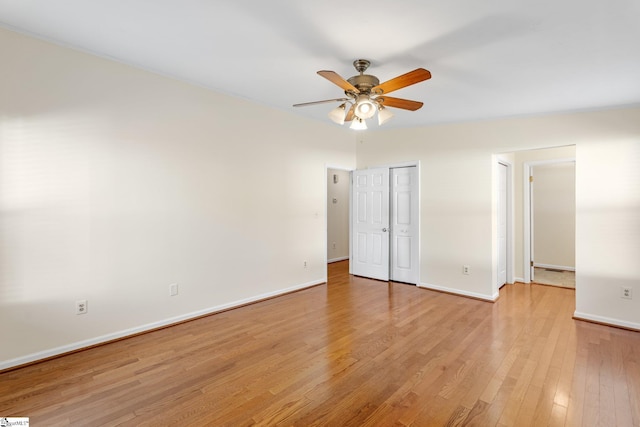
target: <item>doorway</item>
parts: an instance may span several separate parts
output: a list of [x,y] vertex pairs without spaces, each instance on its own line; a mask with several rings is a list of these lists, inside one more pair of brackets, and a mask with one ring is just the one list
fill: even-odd
[[326,195],[327,193],[326,206],[327,229],[326,238],[326,257],[327,263],[332,263],[349,259],[349,235],[350,175],[350,171],[345,169],[335,168],[326,168]]
[[529,189],[529,239],[530,249],[529,253],[530,281],[535,283],[575,288],[575,159],[560,159],[548,161],[528,163],[529,178],[527,181]]
[[[575,201],[575,194],[575,146],[560,147],[517,152],[516,157],[522,159],[522,220],[523,224],[522,245],[523,275],[521,280],[525,283],[530,283],[535,280],[535,264],[541,261],[535,240],[535,229],[541,226],[536,227],[536,211],[541,209],[552,211],[556,208],[553,203],[549,204],[544,196],[539,200],[535,193],[536,189],[536,176],[541,167],[550,166],[557,164],[571,164],[573,168],[573,184],[569,184]],[[566,243],[567,240],[572,246],[571,256],[575,258],[575,202],[571,202],[574,212],[569,216],[574,225],[570,226],[573,230],[573,234],[569,235],[561,234],[564,236],[561,241],[556,235],[553,239],[557,242]],[[560,184],[556,179],[551,181],[551,186],[560,188]],[[553,265],[560,266],[556,260],[548,264],[551,269]],[[546,227],[543,222],[542,227]],[[562,267],[571,267],[565,265]],[[540,180],[537,184],[541,184]]]
[[498,287],[499,253],[498,221],[500,186],[499,181],[500,175],[499,162],[510,166],[507,194],[511,201],[511,205],[508,209],[507,226],[507,283],[530,283],[532,274],[530,264],[532,260],[531,235],[531,217],[530,212],[531,206],[529,177],[531,168],[541,165],[571,161],[575,163],[576,155],[576,149],[574,145],[551,147],[509,152],[496,153],[493,161],[494,173],[494,187],[496,219],[493,235],[494,243],[494,251],[493,255],[495,262],[493,266],[495,277],[495,291]]

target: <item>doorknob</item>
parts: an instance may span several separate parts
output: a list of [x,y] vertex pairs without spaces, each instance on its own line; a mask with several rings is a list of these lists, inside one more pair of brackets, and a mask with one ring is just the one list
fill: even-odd
[[387,228],[383,228],[382,231],[383,232],[387,232]]

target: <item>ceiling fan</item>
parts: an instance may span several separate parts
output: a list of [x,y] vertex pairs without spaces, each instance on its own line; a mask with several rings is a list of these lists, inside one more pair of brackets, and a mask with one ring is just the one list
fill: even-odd
[[387,96],[386,94],[431,78],[431,74],[427,69],[419,68],[382,83],[381,84],[376,76],[370,75],[364,73],[370,65],[370,61],[363,59],[353,61],[354,68],[360,73],[346,80],[333,71],[322,70],[316,73],[343,89],[346,97],[326,100],[295,104],[292,106],[297,107],[336,102],[343,103],[327,114],[331,120],[341,125],[347,122],[352,121],[350,128],[360,130],[367,128],[365,120],[374,116],[378,112],[378,124],[381,125],[393,117],[393,113],[389,112],[385,107],[391,107],[414,111],[422,107],[423,103],[421,102]]

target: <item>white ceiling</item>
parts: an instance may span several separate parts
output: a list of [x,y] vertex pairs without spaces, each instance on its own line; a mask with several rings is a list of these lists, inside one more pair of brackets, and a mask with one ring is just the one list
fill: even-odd
[[393,109],[397,116],[384,127],[405,127],[523,115],[607,108],[640,103],[640,0],[394,0],[311,1],[293,0],[0,0],[0,25],[65,45],[314,119],[328,122],[326,115],[332,103],[294,109],[291,104],[342,97],[342,90],[316,74],[317,70],[333,70],[345,78],[357,74],[351,63],[358,58],[369,59],[373,64],[367,72],[384,81],[421,66],[431,71],[432,79],[394,92],[392,96],[425,102],[424,108],[414,112]]

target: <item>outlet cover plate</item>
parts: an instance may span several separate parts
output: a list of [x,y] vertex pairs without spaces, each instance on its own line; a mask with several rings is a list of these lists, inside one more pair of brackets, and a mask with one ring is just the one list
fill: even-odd
[[76,303],[76,313],[77,315],[86,314],[88,310],[88,307],[87,300],[77,300]]
[[626,299],[632,299],[633,297],[633,289],[629,287],[621,287],[621,298]]
[[178,284],[176,283],[172,283],[174,284],[170,284],[170,296],[174,296],[178,295]]

